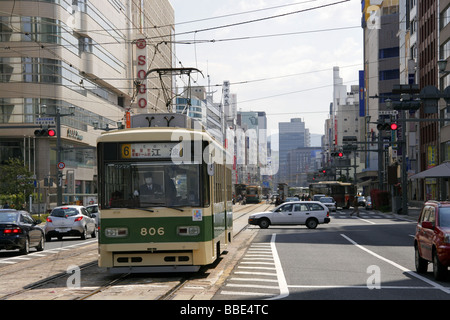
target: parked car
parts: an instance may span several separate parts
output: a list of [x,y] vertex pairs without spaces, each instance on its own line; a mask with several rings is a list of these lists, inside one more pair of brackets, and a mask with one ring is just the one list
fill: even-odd
[[337,208],[336,206],[336,202],[333,197],[322,197],[318,200],[327,207],[328,207],[329,210],[335,212]]
[[80,236],[82,240],[86,239],[87,234],[90,234],[92,238],[96,237],[96,221],[84,206],[70,205],[68,206],[62,206],[54,208],[51,213],[47,218],[47,222],[45,228],[46,240],[50,241],[52,237],[56,237],[60,240],[65,236]]
[[365,208],[368,209],[373,209],[373,204],[370,196],[368,196],[366,197],[366,201]]
[[248,223],[252,225],[257,225],[261,228],[265,229],[272,225],[305,225],[309,228],[312,229],[316,228],[318,224],[326,223],[330,223],[329,210],[323,203],[316,201],[297,201],[293,202],[288,202],[282,204],[271,211],[253,214],[249,215]]
[[447,274],[447,270],[450,265],[450,201],[426,201],[418,219],[414,241],[415,255],[415,265],[418,273],[426,273],[430,262],[433,264],[433,273],[436,280],[444,280]]
[[366,200],[364,196],[358,196],[358,206],[363,207],[365,207],[366,203]]
[[35,247],[39,251],[44,250],[45,242],[45,237],[44,230],[38,225],[42,222],[39,220],[34,220],[28,212],[20,210],[10,209],[0,209],[0,249],[12,250],[19,249],[22,254],[28,254],[31,247]]
[[286,197],[285,202],[290,202],[297,201],[301,200],[297,197]]
[[98,223],[100,218],[100,212],[98,204],[94,204],[86,206],[87,211],[91,214],[91,217],[95,219],[96,223],[97,228],[98,227]]

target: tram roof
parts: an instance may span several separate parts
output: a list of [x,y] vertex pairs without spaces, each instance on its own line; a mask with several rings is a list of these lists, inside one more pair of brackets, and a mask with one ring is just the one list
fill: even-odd
[[[171,141],[178,141],[181,136],[176,136],[178,134],[190,135],[191,139],[196,138],[205,141],[219,143],[212,136],[205,131],[196,129],[181,128],[175,127],[139,127],[137,128],[131,128],[115,130],[104,132],[98,137],[97,142],[117,142],[140,141],[161,141],[161,139]],[[167,135],[167,139],[161,136],[155,137],[154,134]],[[148,135],[150,132],[154,136],[149,139]],[[174,133],[175,135],[174,139],[171,138]]]

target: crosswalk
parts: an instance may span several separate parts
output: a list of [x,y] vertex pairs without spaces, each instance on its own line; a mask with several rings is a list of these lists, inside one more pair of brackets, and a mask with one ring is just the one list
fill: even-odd
[[268,299],[280,295],[281,289],[279,283],[279,274],[277,273],[276,260],[271,243],[253,243],[235,268],[232,274],[218,293],[214,297],[215,300],[238,299]]
[[[385,219],[390,217],[390,215],[381,213],[379,211],[359,210],[359,217],[361,218],[374,219]],[[350,216],[350,214],[354,211],[352,210],[337,210],[336,212],[332,212],[330,213],[332,218],[341,219],[356,217],[356,215]]]
[[[90,244],[97,241],[97,239],[90,239],[83,242],[72,245],[40,251],[35,252],[31,252],[27,255],[15,255],[5,258],[0,255],[0,266],[12,265],[21,262],[41,257],[44,257],[49,255],[56,254],[62,251],[66,251]],[[5,253],[8,251],[1,251]],[[11,256],[11,253],[7,254]]]

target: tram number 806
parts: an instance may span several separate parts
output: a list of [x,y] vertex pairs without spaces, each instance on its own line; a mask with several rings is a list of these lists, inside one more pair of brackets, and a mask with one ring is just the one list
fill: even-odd
[[141,227],[141,233],[140,231],[141,236],[154,236],[158,235],[159,236],[163,236],[165,233],[164,227],[153,227],[147,228],[143,227],[142,229]]

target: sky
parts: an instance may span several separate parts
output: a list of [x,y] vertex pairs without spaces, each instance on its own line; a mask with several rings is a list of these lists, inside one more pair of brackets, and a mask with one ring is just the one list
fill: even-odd
[[[199,74],[192,74],[191,85],[208,85],[208,74],[215,102],[220,102],[222,97],[222,84],[225,79],[230,81],[230,91],[237,94],[237,110],[248,111],[265,111],[267,115],[269,134],[278,132],[278,122],[289,122],[291,118],[302,118],[311,133],[324,134],[325,119],[329,118],[329,110],[333,97],[333,67],[338,66],[340,70],[340,75],[349,92],[351,85],[358,85],[358,71],[363,69],[363,31],[361,27],[361,2],[357,0],[170,0],[175,14],[175,38],[178,43],[175,46],[177,66],[192,67],[201,70],[204,77]],[[177,86],[183,86],[182,80],[177,80]]]

